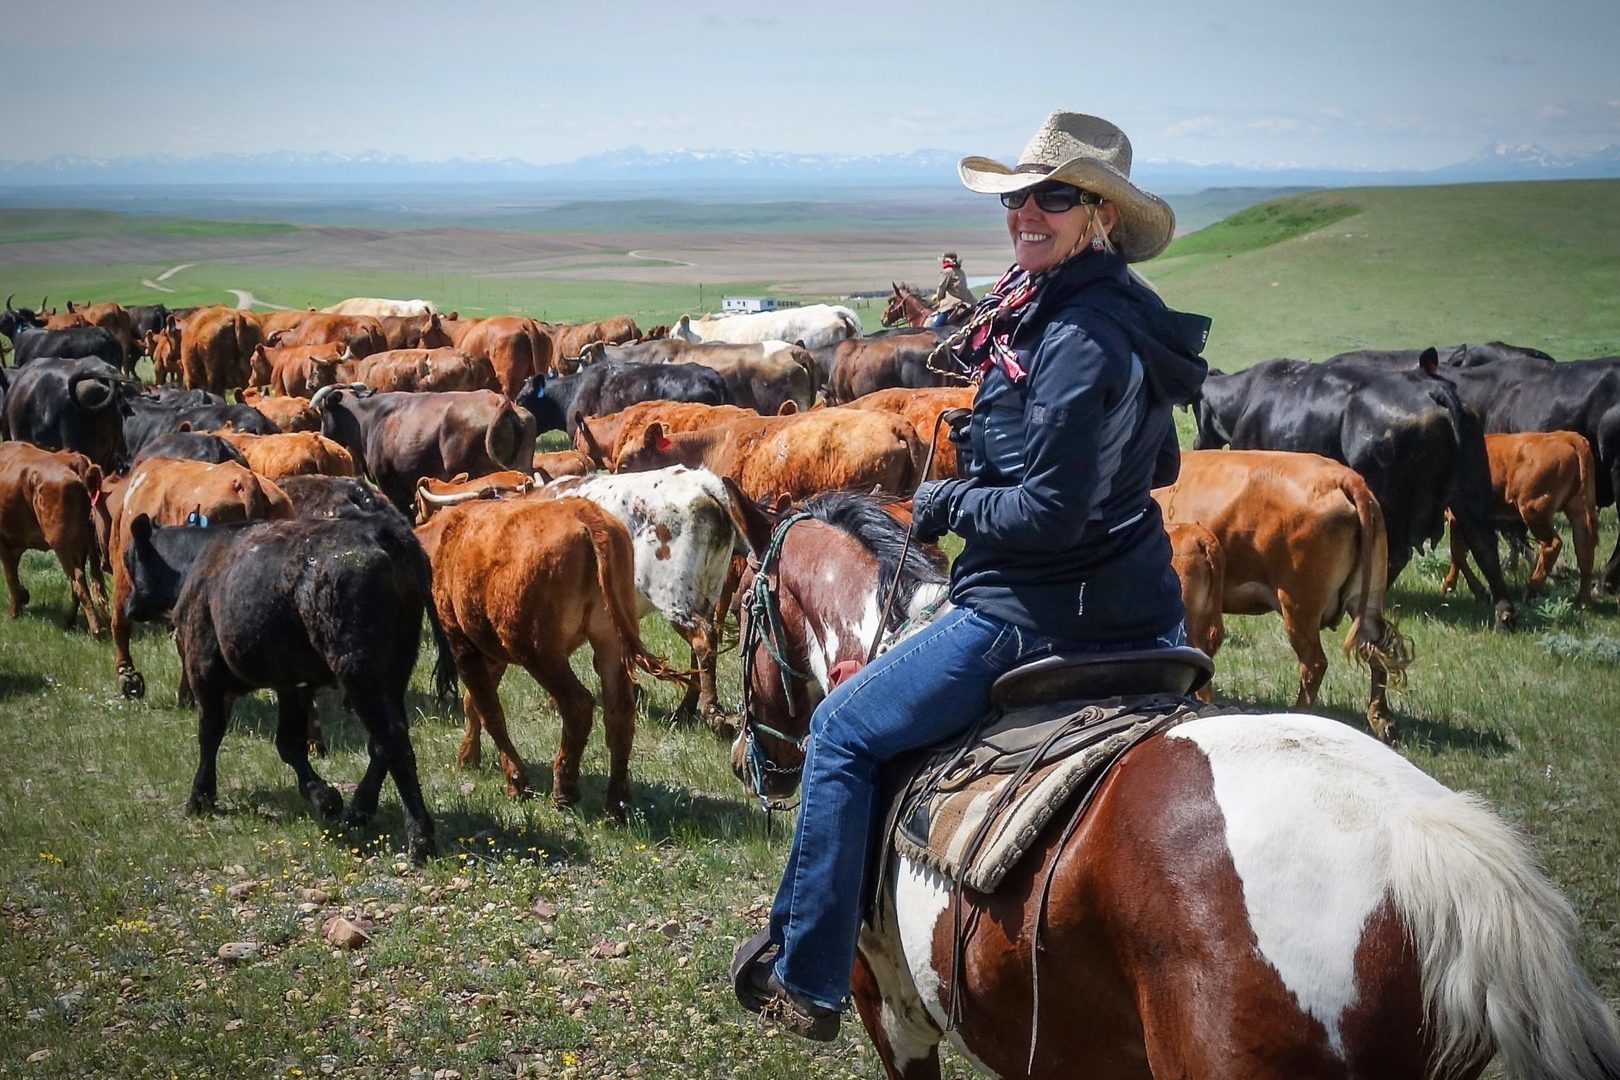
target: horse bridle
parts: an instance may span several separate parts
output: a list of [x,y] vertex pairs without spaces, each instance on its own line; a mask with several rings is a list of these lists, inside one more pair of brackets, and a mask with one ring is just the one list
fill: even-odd
[[793,809],[798,803],[774,799],[765,794],[765,774],[787,775],[796,778],[802,775],[803,761],[793,767],[778,766],[766,756],[759,744],[760,736],[768,736],[791,746],[803,755],[809,736],[793,737],[756,719],[753,709],[753,672],[757,648],[762,643],[778,667],[789,716],[793,715],[793,679],[808,684],[813,676],[794,667],[786,657],[785,634],[778,598],[779,581],[772,581],[772,572],[778,564],[786,534],[793,525],[813,516],[799,511],[778,522],[763,555],[749,555],[748,566],[755,576],[740,603],[748,618],[739,649],[742,690],[741,710],[747,765],[756,794],[766,812]]

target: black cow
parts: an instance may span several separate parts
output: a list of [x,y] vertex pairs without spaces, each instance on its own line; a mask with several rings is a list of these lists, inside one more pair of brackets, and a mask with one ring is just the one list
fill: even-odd
[[249,468],[248,463],[241,451],[217,435],[194,431],[171,431],[147,441],[134,455],[132,467],[147,459],[156,457],[202,461],[213,465],[229,461]]
[[[1492,343],[1460,346],[1447,357],[1439,372],[1455,384],[1462,399],[1481,414],[1487,433],[1568,430],[1580,433],[1589,442],[1596,466],[1595,483],[1598,506],[1611,505],[1620,495],[1620,356],[1559,362],[1538,351]],[[1600,576],[1601,587],[1610,593],[1620,591],[1620,538],[1617,534],[1616,545]]]
[[121,471],[129,463],[123,423],[135,385],[114,366],[95,358],[73,359],[45,358],[11,374],[0,414],[0,437],[30,442],[49,450],[67,449],[83,453],[107,472]]
[[[1460,345],[1441,350],[1434,373],[1454,385],[1463,403],[1479,415],[1487,434],[1571,430],[1583,435],[1591,446],[1596,466],[1595,483],[1598,506],[1611,505],[1620,489],[1620,358],[1614,357],[1560,362],[1541,350],[1492,341],[1481,345]],[[1418,350],[1368,350],[1338,355],[1328,362],[1408,367],[1422,355]],[[1606,592],[1620,591],[1620,539],[1617,535],[1616,546],[1600,576],[1600,585]]]
[[474,476],[505,469],[531,470],[536,432],[532,416],[494,391],[375,393],[364,387],[339,385],[320,388],[310,402],[322,416],[322,434],[344,446],[394,506],[407,516],[413,512],[416,483],[424,477],[447,479],[464,472]]
[[45,330],[37,316],[31,309],[13,307],[9,296],[4,313],[0,315],[0,331],[12,340],[15,365],[20,367],[32,361],[46,357],[79,358],[95,357],[121,370],[125,359],[122,345],[111,331],[95,326],[81,326],[60,330]]
[[1491,487],[1482,426],[1477,415],[1465,407],[1451,384],[1430,374],[1438,359],[1428,349],[1424,367],[1396,368],[1378,361],[1323,363],[1283,359],[1265,361],[1231,376],[1211,371],[1198,400],[1196,448],[1270,449],[1316,453],[1348,465],[1362,475],[1383,510],[1388,536],[1388,580],[1393,582],[1418,546],[1437,543],[1444,531],[1446,509],[1450,507],[1464,541],[1488,581],[1499,629],[1510,624],[1515,614],[1500,566],[1490,515]]
[[219,431],[228,425],[237,432],[262,435],[279,433],[280,429],[260,412],[247,405],[195,404],[183,394],[166,400],[142,393],[129,401],[129,412],[124,421],[125,438],[130,454],[139,456],[148,443],[162,435],[182,431]]
[[396,516],[400,524],[409,530],[410,522],[378,492],[360,479],[313,474],[282,477],[275,481],[292,502],[296,516],[306,518],[322,518],[350,514],[387,514]]
[[323,818],[342,811],[341,794],[313,771],[308,758],[305,687],[336,684],[369,735],[370,762],[344,817],[345,826],[360,825],[374,813],[384,774],[392,775],[405,812],[408,848],[419,861],[433,852],[433,824],[423,802],[403,699],[417,657],[423,613],[427,613],[438,653],[434,674],[441,698],[454,690],[455,672],[447,640],[432,607],[430,565],[416,538],[384,516],[349,516],[208,527],[156,527],[144,513],[131,521],[125,561],[133,587],[124,607],[128,618],[145,621],[172,619],[185,680],[199,709],[199,763],[186,805],[189,813],[206,813],[216,800],[216,760],[235,696],[263,687],[276,690],[278,702],[277,750],[297,775],[300,792]]
[[144,355],[146,334],[162,330],[171,313],[162,303],[147,305],[137,305],[125,307],[131,321],[131,327],[137,355]]
[[571,376],[548,380],[539,372],[523,385],[515,402],[533,414],[539,431],[564,430],[572,437],[580,416],[590,417],[615,412],[644,401],[666,400],[716,405],[736,402],[721,373],[697,364],[623,362],[604,359]]

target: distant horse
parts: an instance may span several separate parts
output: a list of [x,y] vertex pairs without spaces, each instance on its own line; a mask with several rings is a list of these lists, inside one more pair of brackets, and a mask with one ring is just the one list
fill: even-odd
[[[1494,1053],[1511,1077],[1620,1077],[1620,1032],[1576,957],[1576,917],[1519,839],[1475,797],[1450,791],[1365,734],[1327,718],[1286,714],[1206,715],[1149,738],[1125,754],[1077,822],[1048,828],[993,895],[980,894],[896,853],[878,889],[872,924],[863,928],[853,979],[856,1006],[890,1078],[938,1078],[938,1043],[945,1037],[978,1068],[1005,1077],[1478,1077]],[[780,798],[797,787],[807,722],[837,663],[863,660],[878,620],[874,596],[896,566],[904,533],[887,515],[863,512],[859,495],[823,496],[777,524],[734,491],[739,526],[755,553],[740,587],[749,596],[766,550],[780,555],[763,570],[775,610],[769,642],[753,637],[744,613],[745,704],[732,764],[749,787]],[[894,621],[940,597],[941,575],[913,555],[906,560]]]
[[[887,302],[880,318],[881,324],[887,328],[904,322],[913,327],[922,327],[930,317],[936,313],[936,309],[906,284],[891,282],[892,295]],[[965,322],[972,309],[969,305],[961,304],[951,309],[945,325],[959,325]]]

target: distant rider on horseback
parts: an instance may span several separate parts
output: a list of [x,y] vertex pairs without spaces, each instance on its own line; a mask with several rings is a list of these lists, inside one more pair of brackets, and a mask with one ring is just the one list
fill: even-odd
[[942,276],[939,285],[928,301],[935,311],[925,325],[932,327],[941,327],[965,321],[966,314],[972,309],[976,302],[960,264],[957,254],[953,251],[945,251],[941,257]]

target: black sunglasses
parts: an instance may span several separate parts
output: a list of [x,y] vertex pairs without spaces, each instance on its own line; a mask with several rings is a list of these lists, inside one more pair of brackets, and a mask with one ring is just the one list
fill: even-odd
[[1014,210],[1022,208],[1032,194],[1038,209],[1048,213],[1063,213],[1080,204],[1095,205],[1102,201],[1102,196],[1066,183],[1048,182],[1028,189],[1000,194],[1000,199],[1004,207]]

